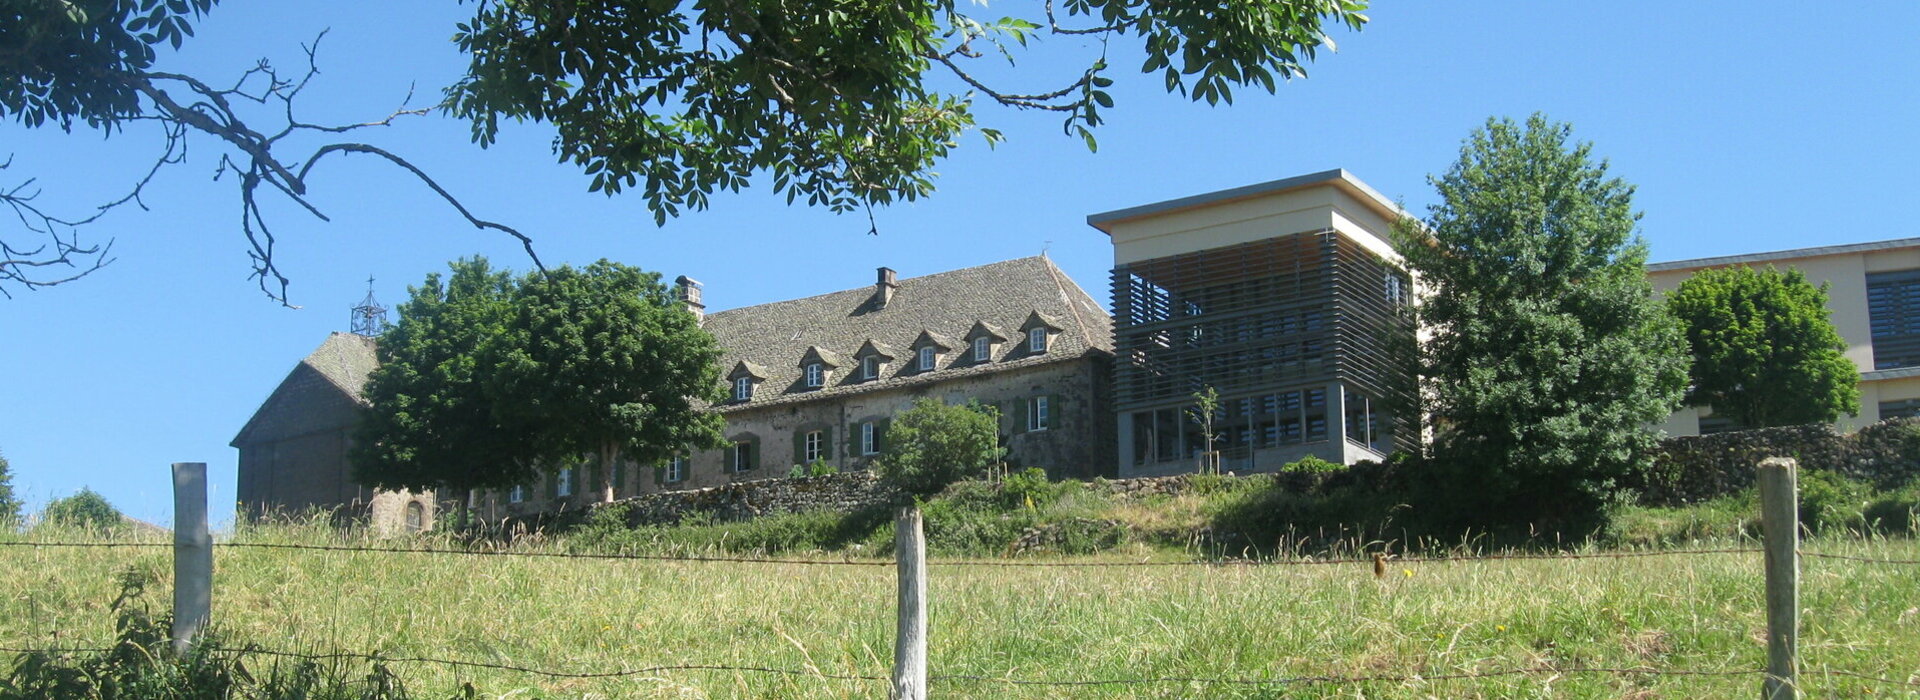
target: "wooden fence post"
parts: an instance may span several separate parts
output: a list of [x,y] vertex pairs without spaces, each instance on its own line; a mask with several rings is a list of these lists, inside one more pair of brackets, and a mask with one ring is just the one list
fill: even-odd
[[1765,560],[1765,591],[1768,627],[1768,657],[1767,674],[1763,684],[1762,700],[1792,700],[1799,697],[1797,684],[1799,613],[1798,578],[1798,556],[1799,530],[1795,459],[1775,457],[1763,460],[1758,467]]
[[927,696],[927,622],[926,591],[927,575],[923,520],[917,506],[911,505],[901,508],[896,519],[896,556],[898,583],[898,617],[891,697],[895,700],[925,700]]
[[209,621],[212,583],[212,545],[207,520],[206,463],[172,463],[174,489],[174,521],[173,538],[174,572],[172,646],[175,654],[185,654],[198,634]]

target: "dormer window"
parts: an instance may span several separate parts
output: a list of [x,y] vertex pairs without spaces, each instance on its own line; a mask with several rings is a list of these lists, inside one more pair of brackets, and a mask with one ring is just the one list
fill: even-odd
[[1043,327],[1035,327],[1028,330],[1028,335],[1029,353],[1038,354],[1047,352],[1048,342],[1048,338],[1047,329]]
[[753,392],[753,378],[749,376],[741,376],[734,379],[733,394],[733,399],[737,402],[746,402],[751,400]]
[[974,338],[972,342],[972,358],[974,362],[985,362],[991,359],[991,339],[983,336]]
[[870,355],[863,358],[861,362],[861,378],[864,380],[873,380],[878,378],[880,373],[880,357]]
[[825,371],[822,363],[810,363],[805,366],[805,380],[804,385],[808,388],[818,388],[824,386],[824,379]]
[[917,367],[918,371],[925,372],[933,371],[936,366],[936,362],[938,353],[936,349],[932,347],[921,347],[918,352],[918,363]]

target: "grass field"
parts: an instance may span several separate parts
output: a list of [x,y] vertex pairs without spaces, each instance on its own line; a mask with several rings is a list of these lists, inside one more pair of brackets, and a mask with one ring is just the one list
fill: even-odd
[[[1548,672],[1550,668],[1596,667],[1747,672],[1765,663],[1759,554],[1711,554],[1636,558],[1398,563],[1379,581],[1369,565],[1036,568],[933,567],[930,587],[931,673],[1019,680],[1083,681],[1172,677],[1253,680],[1306,676],[1421,676],[1528,669],[1542,672],[1492,678],[1266,685],[1190,681],[1078,686],[1020,686],[994,680],[935,680],[937,697],[1076,697],[1746,697],[1756,693],[1760,677]],[[630,561],[221,548],[216,553],[215,625],[221,643],[284,650],[438,657],[584,673],[685,664],[764,667],[852,675],[887,675],[893,643],[892,567]],[[0,647],[99,646],[111,642],[117,573],[132,568],[154,578],[146,603],[163,612],[169,599],[170,555],[166,549],[80,549],[0,546]],[[1808,670],[1837,670],[1920,684],[1920,567],[1811,559],[1803,561],[1803,652]],[[885,696],[885,683],[739,671],[667,671],[614,679],[547,678],[509,671],[393,663],[414,697],[446,697],[470,682],[482,697],[865,698]],[[1810,674],[1805,681],[1810,697],[1914,697],[1920,687]],[[1838,537],[1810,540],[1806,550],[1920,560],[1920,545],[1909,539],[1863,541]],[[228,541],[321,544],[368,544],[318,527],[248,529]],[[42,531],[32,539],[91,539],[82,533]],[[561,551],[560,545],[531,543],[523,551]],[[1046,561],[1124,561],[1120,555]],[[1752,542],[1718,541],[1694,546],[1753,546]]]

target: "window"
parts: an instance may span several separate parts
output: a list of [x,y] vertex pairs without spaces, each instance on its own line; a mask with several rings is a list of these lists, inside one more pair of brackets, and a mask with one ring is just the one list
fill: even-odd
[[728,461],[730,470],[734,472],[742,472],[754,469],[757,465],[754,459],[754,443],[750,441],[737,441],[729,448]]
[[555,492],[558,497],[570,497],[573,493],[573,468],[567,468],[559,471],[556,475]]
[[1879,402],[1878,407],[1880,420],[1885,420],[1893,418],[1907,418],[1920,416],[1920,399],[1908,399],[1899,401]]
[[975,338],[972,342],[972,359],[976,362],[985,362],[990,360],[991,352],[991,339],[987,337],[983,336]]
[[861,366],[862,380],[872,380],[877,378],[879,374],[880,364],[880,358],[877,356],[870,355],[862,359]]
[[823,460],[825,443],[822,431],[815,430],[805,433],[803,447],[803,458],[806,463],[810,464],[814,462]]
[[874,422],[865,422],[860,424],[860,447],[862,455],[870,455],[877,454],[880,450],[878,425]]
[[671,459],[667,465],[664,476],[665,481],[671,483],[680,482],[685,480],[687,475],[687,458],[684,456],[678,456]]
[[817,388],[823,386],[824,382],[824,367],[819,363],[809,363],[805,368],[805,386],[809,388]]
[[1028,335],[1029,351],[1036,354],[1047,352],[1048,338],[1047,329],[1043,327],[1037,327],[1029,330]]
[[520,503],[526,501],[526,491],[525,486],[520,485],[516,485],[509,490],[508,495],[508,503]]
[[1027,430],[1032,431],[1046,430],[1051,425],[1050,410],[1050,401],[1048,396],[1037,396],[1028,399],[1027,424]]
[[1920,365],[1920,269],[1896,272],[1874,273],[1866,276],[1871,338],[1874,356],[1874,369],[1879,370]]
[[936,365],[937,351],[932,347],[923,347],[918,352],[918,371],[925,372],[934,370]]
[[1385,276],[1384,294],[1385,298],[1389,303],[1397,306],[1404,303],[1405,299],[1402,280],[1396,275],[1389,273]]
[[417,533],[423,531],[425,518],[423,506],[417,501],[409,501],[406,506],[405,513],[405,530],[410,533]]
[[753,390],[753,379],[749,376],[742,376],[734,379],[734,384],[733,397],[735,401],[743,402],[751,400]]

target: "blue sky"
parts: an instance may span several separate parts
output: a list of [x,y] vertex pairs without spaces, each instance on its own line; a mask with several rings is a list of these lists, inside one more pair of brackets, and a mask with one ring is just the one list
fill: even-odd
[[[1161,93],[1158,77],[1120,75],[1097,154],[1061,133],[1055,116],[982,107],[982,123],[1006,131],[1011,141],[991,151],[973,134],[941,171],[933,198],[876,212],[880,236],[867,236],[867,219],[789,206],[764,187],[716,198],[712,209],[655,226],[639,198],[586,193],[586,178],[549,155],[550,131],[536,125],[512,128],[488,151],[470,145],[465,124],[434,115],[355,137],[409,156],[482,215],[530,232],[544,261],[583,263],[602,257],[704,281],[710,309],[719,310],[870,284],[879,265],[913,276],[1047,251],[1074,279],[1104,300],[1112,249],[1083,219],[1093,213],[1340,166],[1419,213],[1433,200],[1425,177],[1449,167],[1464,136],[1490,116],[1523,117],[1537,110],[1567,123],[1632,184],[1655,261],[1920,235],[1910,211],[1920,184],[1920,77],[1920,2],[1867,2],[1840,18],[1791,3],[1382,3],[1364,32],[1336,34],[1340,46],[1272,96],[1243,92],[1232,107],[1211,108]],[[509,238],[472,229],[402,172],[363,157],[330,162],[312,177],[313,200],[334,219],[323,223],[282,205],[273,210],[294,310],[267,300],[251,282],[232,178],[213,181],[215,144],[196,141],[187,163],[164,171],[146,194],[151,211],[118,210],[88,233],[114,239],[115,263],[81,282],[0,299],[0,446],[31,509],[87,485],[138,518],[170,519],[169,462],[208,461],[216,514],[232,501],[236,452],[226,444],[291,367],[346,321],[372,274],[379,298],[393,306],[427,273],[462,255],[481,254],[520,270],[528,263]],[[308,122],[362,121],[387,115],[414,85],[416,104],[429,104],[465,64],[447,39],[471,7],[449,2],[353,4],[289,1],[219,5],[181,52],[163,53],[161,70],[233,77],[263,56],[289,69],[300,64],[299,45],[325,28],[320,75],[302,102]],[[152,161],[157,135],[140,127],[112,137],[0,124],[0,156],[14,155],[0,187],[37,176],[47,205],[71,213],[116,196]],[[1051,40],[1013,79],[1021,87],[1049,83],[1094,46],[1078,40]],[[1139,59],[1117,49],[1114,64],[1135,67]]]

